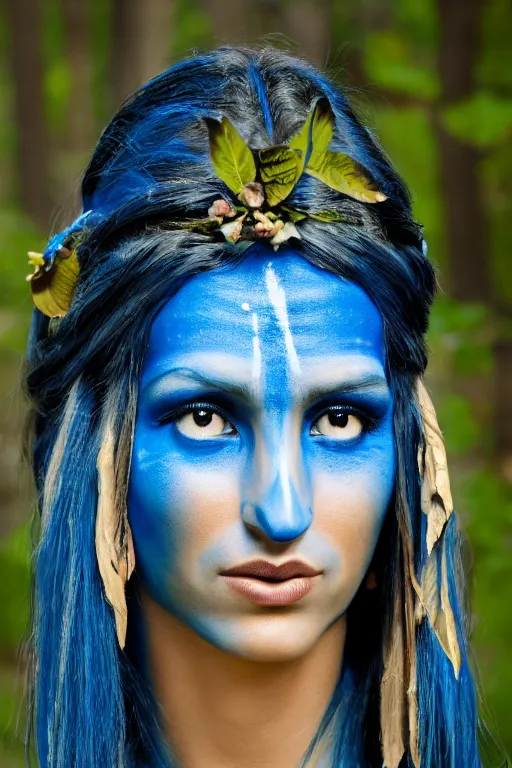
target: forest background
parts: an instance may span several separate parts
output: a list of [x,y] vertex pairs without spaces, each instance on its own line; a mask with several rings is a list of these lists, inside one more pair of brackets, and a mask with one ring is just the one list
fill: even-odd
[[17,649],[26,631],[29,608],[29,521],[33,508],[32,486],[19,456],[24,407],[19,380],[32,305],[25,281],[27,250],[42,251],[48,235],[66,226],[77,213],[80,175],[102,128],[129,92],[182,56],[223,43],[274,44],[305,56],[349,88],[350,98],[363,119],[372,126],[413,192],[416,219],[424,225],[430,255],[439,268],[441,290],[434,308],[429,338],[431,354],[428,383],[435,395],[439,419],[446,438],[457,509],[469,542],[466,555],[473,612],[473,641],[484,698],[508,751],[512,752],[512,59],[512,0],[46,0],[7,0],[0,8],[0,741],[0,766],[18,768],[23,764],[23,716],[18,717],[23,660]]

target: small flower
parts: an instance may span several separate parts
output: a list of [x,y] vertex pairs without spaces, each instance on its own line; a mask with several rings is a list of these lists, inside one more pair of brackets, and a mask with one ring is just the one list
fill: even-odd
[[42,268],[45,264],[45,260],[42,255],[36,252],[28,252],[29,264],[35,270],[30,274],[26,276],[26,280],[29,282],[41,275],[42,271]]
[[264,189],[263,185],[258,182],[250,182],[244,186],[238,197],[241,202],[251,208],[260,208],[263,204],[265,200]]
[[287,241],[292,237],[299,239],[301,239],[300,233],[298,231],[294,223],[289,220],[283,227],[279,228],[279,231],[273,236],[270,243],[274,246],[274,250],[277,250],[280,244]]
[[273,238],[285,226],[283,221],[279,219],[272,220],[266,215],[258,211],[254,211],[254,218],[258,220],[255,226],[255,231],[260,237]]
[[220,228],[226,240],[230,242],[235,243],[239,240],[242,232],[243,222],[247,214],[243,214],[243,215],[237,218],[236,220],[223,225]]
[[221,218],[226,217],[232,217],[236,215],[236,211],[225,199],[219,199],[214,201],[212,205],[208,210],[208,215],[212,218],[217,217]]

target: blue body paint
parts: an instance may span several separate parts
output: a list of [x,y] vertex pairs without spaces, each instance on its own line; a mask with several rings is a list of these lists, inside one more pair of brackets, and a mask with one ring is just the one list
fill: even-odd
[[[268,250],[255,248],[245,262],[228,271],[212,271],[193,277],[167,302],[154,320],[142,373],[129,490],[129,515],[135,542],[137,571],[147,591],[165,608],[221,649],[244,656],[264,659],[303,653],[346,610],[368,569],[392,493],[395,468],[391,394],[386,381],[382,322],[378,310],[360,287],[314,267],[292,251],[269,257]],[[230,589],[218,573],[243,562],[268,556],[280,559],[301,558],[322,571],[321,581],[305,598],[285,609],[255,605]],[[206,430],[194,422],[198,413],[212,419]]]

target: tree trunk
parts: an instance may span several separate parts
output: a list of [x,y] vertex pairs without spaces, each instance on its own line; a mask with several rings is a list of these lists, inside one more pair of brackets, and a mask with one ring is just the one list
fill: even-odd
[[[485,212],[479,180],[480,153],[476,148],[464,143],[446,131],[438,120],[436,128],[438,140],[441,185],[444,204],[446,238],[450,269],[448,275],[450,293],[457,300],[469,302],[489,302],[491,295],[491,281],[489,265]],[[438,0],[440,35],[438,54],[438,68],[441,85],[441,107],[454,104],[469,97],[474,89],[474,73],[479,51],[479,33],[483,0]]]
[[228,44],[247,44],[250,38],[254,36],[252,21],[253,0],[203,0],[203,6],[209,17],[212,25],[215,45]]
[[21,206],[41,229],[47,230],[51,212],[53,208],[48,186],[47,167],[48,142],[43,99],[43,63],[41,49],[41,14],[38,0],[13,0],[6,3],[9,32],[11,67],[14,90],[14,116],[17,128],[16,159],[16,174],[18,185],[18,195]]
[[115,109],[137,88],[153,77],[159,74],[169,66],[171,45],[173,0],[113,0],[112,15],[111,80],[112,102]]
[[290,37],[297,46],[298,54],[317,66],[326,67],[329,58],[331,42],[331,33],[330,6],[328,10],[326,0],[293,0],[286,4],[283,13],[283,32]]
[[81,0],[62,0],[62,5],[65,33],[66,58],[70,73],[71,86],[65,130],[65,145],[71,152],[79,154],[90,150],[93,142],[93,128],[94,124],[91,85],[91,65],[89,39],[88,5]]
[[[461,301],[484,303],[493,310],[495,323],[498,330],[494,351],[495,364],[493,382],[487,376],[458,377],[457,385],[472,401],[476,418],[483,423],[490,423],[490,412],[494,410],[494,448],[496,457],[505,475],[512,481],[512,409],[510,395],[512,391],[512,342],[508,338],[500,339],[501,311],[493,288],[486,214],[479,177],[480,154],[478,150],[454,138],[438,122],[437,129],[441,180],[444,203],[446,239],[450,258],[449,289],[452,296]],[[438,67],[442,87],[441,106],[453,104],[469,97],[474,89],[474,74],[479,52],[479,36],[484,0],[438,0],[440,35]]]

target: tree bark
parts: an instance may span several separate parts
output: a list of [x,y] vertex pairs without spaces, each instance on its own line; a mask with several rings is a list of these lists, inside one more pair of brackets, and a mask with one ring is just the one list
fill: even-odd
[[326,66],[329,58],[331,41],[330,5],[328,9],[326,0],[293,0],[286,4],[283,13],[283,30],[297,45],[298,53],[315,65],[322,67]]
[[228,44],[247,44],[250,38],[254,36],[253,20],[252,16],[253,8],[252,0],[203,0],[203,6],[209,16],[213,31],[215,45]]
[[[494,410],[494,454],[504,474],[512,483],[512,408],[510,394],[512,390],[512,341],[507,337],[501,338],[500,328],[508,326],[502,317],[511,309],[500,306],[493,286],[486,211],[479,176],[480,154],[477,149],[451,136],[438,121],[437,128],[441,181],[444,203],[446,240],[450,257],[449,287],[452,297],[464,302],[477,302],[486,304],[493,313],[497,335],[493,349],[495,366],[492,381],[487,376],[459,377],[457,385],[472,401],[476,418],[488,424],[490,412]],[[479,50],[479,36],[484,0],[437,0],[440,26],[440,42],[438,54],[438,69],[442,86],[441,106],[454,104],[470,96],[474,88],[474,76]]]
[[111,85],[113,107],[116,108],[137,88],[153,77],[159,74],[169,66],[171,45],[173,0],[113,0],[112,7]]
[[16,156],[16,171],[19,201],[24,211],[31,216],[36,224],[43,230],[47,230],[52,209],[52,203],[48,185],[48,138],[45,120],[43,94],[43,64],[41,48],[41,16],[38,0],[14,0],[6,4],[9,32],[11,69],[14,88],[14,117],[17,127]]
[[[438,142],[441,186],[444,204],[447,249],[450,257],[448,279],[451,296],[461,301],[472,302],[489,302],[491,298],[491,280],[489,264],[486,219],[479,176],[480,154],[478,150],[452,136],[438,120],[436,127]],[[469,97],[474,89],[474,75],[479,49],[479,33],[483,0],[438,0],[440,38],[438,52],[438,69],[441,86],[440,107],[457,103]]]
[[93,142],[93,131],[94,121],[91,82],[91,65],[89,40],[88,5],[81,0],[62,0],[62,7],[65,31],[66,58],[70,72],[71,85],[65,130],[66,146],[71,152],[79,154],[89,150]]

